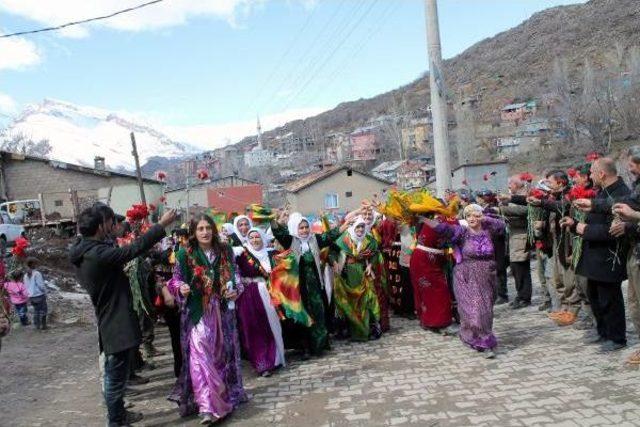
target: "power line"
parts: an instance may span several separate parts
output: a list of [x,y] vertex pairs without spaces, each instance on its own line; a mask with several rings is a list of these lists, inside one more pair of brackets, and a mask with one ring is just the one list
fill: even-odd
[[61,25],[33,30],[24,31],[1,35],[0,38],[6,38],[52,31],[60,30],[69,27],[87,23],[107,19],[126,13],[147,7],[165,1],[163,0],[154,0],[132,7],[120,10],[110,14],[82,20],[66,23]]
[[258,92],[254,98],[249,110],[252,110],[256,105],[260,99],[268,82],[270,82],[275,75],[279,71],[284,60],[291,51],[296,44],[300,39],[315,14],[319,8],[319,5],[313,8],[313,10],[307,17],[307,18],[296,34],[291,40],[289,45],[282,54],[276,63],[274,67],[267,78],[261,86],[259,87]]
[[340,2],[337,8],[333,12],[317,34],[310,45],[307,48],[298,60],[291,71],[283,76],[285,78],[278,79],[279,83],[273,92],[271,97],[267,98],[265,102],[260,105],[261,109],[266,110],[274,102],[274,98],[283,90],[286,85],[290,85],[294,76],[296,81],[299,80],[298,72],[303,70],[308,57],[313,63],[313,57],[309,55],[314,51],[315,47],[318,42],[324,35],[327,31],[331,31],[333,21],[347,2]]
[[352,34],[360,25],[363,21],[366,16],[370,13],[373,8],[378,2],[380,0],[374,0],[369,7],[360,17],[342,40],[335,47],[315,71],[305,82],[301,88],[291,97],[290,97],[283,110],[286,110],[293,102],[297,98],[305,91],[307,87],[322,70],[335,54],[344,44],[349,38]]
[[[343,60],[335,70],[324,80],[329,84],[340,81],[337,77],[346,72],[346,65],[350,62],[354,62],[354,59],[359,56],[366,46],[371,43],[382,28],[389,22],[388,20],[399,8],[401,2],[390,2],[379,18],[378,24],[370,28],[370,32],[365,34],[358,44],[354,45],[355,48],[343,58]],[[328,86],[319,85],[304,105],[306,107],[311,106],[313,102],[321,90],[326,90]]]

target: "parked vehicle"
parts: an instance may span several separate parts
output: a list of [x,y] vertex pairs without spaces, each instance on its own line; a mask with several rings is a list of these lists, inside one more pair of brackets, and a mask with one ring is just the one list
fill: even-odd
[[5,212],[0,210],[0,250],[3,254],[7,246],[14,242],[19,238],[26,236],[25,228],[19,224],[15,224],[8,214]]

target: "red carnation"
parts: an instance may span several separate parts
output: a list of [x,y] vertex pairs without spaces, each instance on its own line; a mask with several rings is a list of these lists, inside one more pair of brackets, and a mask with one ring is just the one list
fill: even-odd
[[200,169],[197,173],[197,177],[198,179],[203,181],[208,179],[209,177],[208,171],[204,169]]
[[201,278],[204,276],[206,269],[202,266],[196,266],[193,271],[194,275],[197,277]]
[[29,246],[29,242],[26,238],[22,237],[19,237],[19,238],[15,240],[14,246],[11,251],[12,255],[18,258],[24,258],[26,255],[25,249]]
[[529,196],[540,200],[545,198],[546,195],[545,194],[542,190],[535,188],[537,189],[532,189],[529,194]]
[[484,174],[483,176],[483,180],[486,181],[488,181],[489,177],[488,179],[488,174]]
[[600,158],[601,157],[599,153],[595,152],[591,152],[586,156],[586,160],[589,162],[592,162]]
[[542,241],[536,241],[535,244],[535,248],[539,250],[542,250],[544,247],[544,245]]
[[163,182],[165,181],[167,177],[167,173],[163,171],[157,171],[156,174],[156,179]]
[[571,178],[575,178],[575,177],[578,173],[577,169],[573,168],[569,168],[567,172],[568,176]]
[[144,204],[134,204],[130,209],[126,211],[126,217],[132,222],[140,221],[145,219],[149,216],[149,211],[148,207]]
[[566,198],[571,201],[582,199],[593,199],[596,195],[596,191],[590,188],[586,188],[583,186],[575,186],[566,194]]
[[156,205],[152,204],[149,205],[149,210],[150,212],[154,212],[156,209]]
[[167,199],[166,196],[162,196],[162,198],[161,196],[159,200],[160,202],[161,203],[165,203]]
[[522,173],[521,173],[519,177],[521,181],[527,182],[530,183],[534,180],[534,176],[530,173],[526,172]]

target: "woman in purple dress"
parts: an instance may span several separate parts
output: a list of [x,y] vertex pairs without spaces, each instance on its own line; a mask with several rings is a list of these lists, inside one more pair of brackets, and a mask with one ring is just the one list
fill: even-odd
[[505,234],[505,223],[500,219],[483,216],[483,209],[479,205],[471,204],[464,208],[464,216],[467,223],[466,226],[441,223],[431,220],[424,221],[439,233],[449,238],[458,250],[458,262],[454,269],[454,289],[460,317],[460,338],[464,343],[481,352],[488,358],[495,357],[494,349],[497,345],[497,340],[492,330],[493,322],[493,306],[497,277],[493,243],[491,238]]
[[179,301],[181,309],[181,344],[183,355],[183,364],[179,378],[169,399],[178,402],[182,417],[198,412],[202,419],[201,424],[211,424],[226,417],[240,404],[247,400],[242,383],[240,368],[240,350],[236,324],[234,301],[242,291],[242,285],[235,286],[233,255],[230,247],[220,242],[215,224],[207,215],[200,215],[190,223],[189,244],[176,254],[177,261],[173,277],[168,284],[168,288]]
[[285,365],[285,354],[280,319],[271,301],[268,286],[271,270],[275,264],[274,259],[275,251],[266,247],[266,237],[260,229],[254,227],[247,233],[248,241],[244,246],[244,251],[236,258],[237,274],[244,290],[237,302],[240,339],[244,351],[255,370],[264,377],[270,376],[275,369]]

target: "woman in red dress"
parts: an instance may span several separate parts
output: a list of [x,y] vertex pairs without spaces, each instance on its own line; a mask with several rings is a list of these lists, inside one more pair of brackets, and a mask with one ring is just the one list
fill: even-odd
[[445,242],[431,227],[422,226],[417,238],[417,245],[411,257],[410,266],[411,281],[414,289],[415,308],[422,328],[438,331],[451,325],[452,321],[452,299],[445,273],[445,266],[447,262],[447,257],[444,247]]

